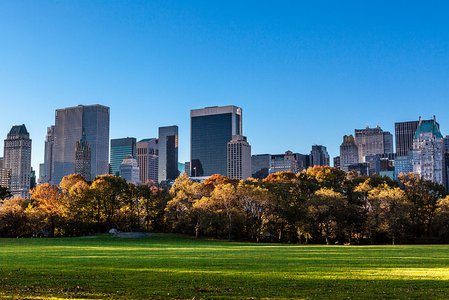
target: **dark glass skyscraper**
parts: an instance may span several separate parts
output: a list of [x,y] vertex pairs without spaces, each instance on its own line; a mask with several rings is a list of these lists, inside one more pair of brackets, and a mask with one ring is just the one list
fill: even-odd
[[98,105],[88,105],[90,106],[79,105],[79,106],[61,109],[56,110],[55,120],[53,164],[53,175],[52,182],[58,185],[64,176],[75,173],[75,161],[76,143],[81,139],[84,131],[86,140],[90,147],[91,151],[91,177],[93,180],[96,176],[109,173],[109,135],[110,113],[109,107]]
[[119,174],[120,166],[124,159],[131,155],[132,158],[136,158],[136,138],[126,137],[128,138],[111,139],[111,156],[110,160],[111,166],[111,171],[112,175],[118,176]]
[[191,166],[190,174],[195,177],[204,176],[209,176],[215,174],[227,175],[227,145],[234,135],[242,135],[242,109],[235,106],[216,107],[218,106],[192,110],[191,113]]
[[169,180],[174,180],[178,177],[179,173],[178,168],[178,126],[168,126],[164,127],[160,127],[159,130],[158,148],[159,152],[158,163],[158,181],[161,182]]
[[[406,157],[413,148],[413,140],[420,121],[415,121],[399,122],[395,123],[395,133],[396,155],[398,157]],[[423,120],[423,122],[430,122],[434,120]]]

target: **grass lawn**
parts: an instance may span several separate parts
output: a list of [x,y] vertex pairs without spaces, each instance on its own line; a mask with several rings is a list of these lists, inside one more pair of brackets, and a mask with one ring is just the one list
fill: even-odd
[[159,234],[145,239],[125,239],[103,236],[87,238],[25,239],[0,239],[0,298],[33,299],[40,298],[137,299],[172,298],[190,299],[231,298],[263,298],[364,299],[374,298],[381,299],[447,299],[449,295],[449,246],[333,246],[258,244],[203,240],[197,240],[185,237]]

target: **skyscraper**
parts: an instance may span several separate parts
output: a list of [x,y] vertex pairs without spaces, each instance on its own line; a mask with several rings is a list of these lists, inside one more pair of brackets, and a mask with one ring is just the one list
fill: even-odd
[[251,177],[251,146],[247,141],[246,137],[239,135],[234,135],[232,140],[228,142],[227,149],[227,177],[234,179],[243,180]]
[[91,177],[94,178],[98,175],[109,174],[109,133],[110,111],[109,107],[98,105],[79,106],[61,109],[56,109],[55,120],[53,162],[53,175],[52,182],[58,185],[63,177],[75,172],[75,160],[76,142],[82,138],[83,131],[85,134],[86,140],[90,147],[91,151]]
[[14,197],[29,197],[31,169],[31,148],[32,142],[25,125],[16,125],[13,126],[4,142],[4,169],[10,170],[10,191]]
[[405,122],[399,122],[395,123],[395,135],[396,155],[399,157],[403,157],[408,156],[409,152],[413,147],[413,141],[416,130],[419,124],[419,121],[409,121]]
[[390,132],[385,132],[378,126],[375,128],[371,128],[367,127],[364,129],[355,129],[355,142],[357,146],[359,153],[359,162],[366,162],[365,157],[370,155],[394,153],[393,146],[393,138]]
[[92,181],[91,170],[91,149],[86,139],[85,134],[83,134],[82,138],[76,143],[75,160],[75,173],[80,175],[87,181]]
[[235,106],[226,106],[220,107],[216,106],[192,110],[190,115],[191,119],[191,174],[196,177],[203,176],[209,176],[215,174],[227,175],[227,145],[234,135],[242,135],[242,109]]
[[138,142],[137,143],[137,160],[140,174],[139,178],[141,183],[146,183],[150,181],[156,183],[158,182],[158,138],[151,138],[149,139],[144,139]]
[[111,139],[111,156],[110,160],[111,168],[112,175],[118,176],[119,174],[121,164],[126,157],[130,155],[136,159],[136,138],[126,137],[128,138]]
[[330,157],[325,146],[319,145],[313,145],[312,148],[311,152],[310,157],[311,166],[329,166],[330,164]]
[[441,184],[445,184],[444,159],[444,140],[439,128],[439,125],[434,117],[434,120],[425,120],[427,121],[420,120],[414,137],[412,155],[413,172],[421,176],[423,179],[435,182]]
[[52,183],[53,171],[53,165],[54,143],[54,134],[55,126],[51,126],[47,128],[47,133],[45,141],[44,152],[44,162],[42,167],[40,171],[40,179],[41,183]]
[[357,164],[359,161],[359,154],[357,145],[356,145],[354,137],[351,135],[345,135],[343,138],[343,142],[340,147],[340,169],[344,171],[348,172],[349,168],[348,167],[353,164]]
[[179,176],[178,165],[178,126],[168,126],[164,127],[159,127],[159,132],[158,147],[159,151],[158,166],[158,181],[160,182],[174,180]]

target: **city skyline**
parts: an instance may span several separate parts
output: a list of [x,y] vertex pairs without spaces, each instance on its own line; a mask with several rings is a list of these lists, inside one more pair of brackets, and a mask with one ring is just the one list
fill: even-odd
[[[297,151],[297,149],[292,149],[282,148],[281,144],[278,152],[273,152],[263,151],[257,152],[252,151],[252,155],[258,155],[278,153],[282,153],[286,151],[293,151],[299,153],[310,154],[310,149],[316,144],[312,144],[305,141],[301,148],[306,150],[302,151]],[[42,152],[42,157],[34,158],[32,154],[32,161],[31,166],[36,173],[38,179],[40,176],[40,165],[42,165],[44,161],[45,153],[45,148]],[[332,159],[340,155],[340,148],[341,140],[337,147],[337,150],[328,151],[330,156],[330,165],[333,166]],[[109,141],[115,140],[135,138],[132,134],[125,137],[110,138]],[[419,115],[415,120],[412,119],[399,122],[417,122],[417,118],[426,119]],[[396,151],[396,137],[393,133],[393,150]],[[111,163],[112,156],[111,147],[109,147],[109,163]],[[34,144],[39,144],[39,141],[33,142],[32,153],[39,152],[34,150],[35,147]],[[178,160],[179,163],[183,163],[189,161],[188,157],[185,161],[180,157]],[[441,132],[444,136],[449,136],[449,131],[447,132],[442,129]],[[98,105],[102,106],[102,104],[80,104],[78,105],[89,106]],[[355,127],[346,131],[347,132],[352,132],[355,130],[360,130]],[[399,121],[395,121],[392,127],[394,128]],[[60,110],[70,108],[69,106],[64,108],[60,108],[55,110]],[[146,138],[137,138],[137,141],[148,139]],[[179,148],[184,148],[187,146],[179,144]],[[325,141],[322,145],[329,149]],[[440,118],[437,123],[445,123],[444,121],[442,122]],[[41,144],[45,144],[46,136]],[[156,128],[156,132],[159,133],[159,127]],[[10,126],[18,126],[17,124],[13,124]],[[345,136],[347,134],[343,134],[340,139]],[[157,139],[158,134],[155,134],[155,138]],[[4,150],[0,148],[2,154]],[[377,125],[383,129],[383,126]],[[209,106],[205,108],[211,107],[215,107],[213,106]],[[368,124],[366,128],[370,127]],[[386,125],[385,128],[389,128]],[[429,117],[428,119],[433,119]],[[190,156],[190,153],[187,154]],[[35,161],[36,167],[34,164]],[[48,130],[49,128],[45,129]],[[149,138],[152,139],[153,137]],[[190,126],[189,129],[190,132]],[[189,137],[190,140],[190,134]]]
[[0,6],[0,34],[4,37],[5,46],[0,49],[0,104],[7,112],[0,123],[0,133],[5,137],[12,124],[25,124],[33,139],[32,166],[37,172],[43,157],[46,128],[52,124],[55,109],[83,104],[100,104],[111,107],[111,138],[135,137],[139,139],[158,137],[158,127],[170,124],[179,125],[179,162],[188,161],[190,155],[189,110],[201,107],[235,105],[245,109],[245,134],[251,142],[252,153],[283,153],[287,150],[307,154],[313,144],[326,145],[331,157],[338,156],[342,136],[357,128],[381,126],[384,131],[394,132],[394,123],[437,116],[444,136],[448,133],[449,66],[449,21],[445,14],[449,5],[443,1],[425,5],[411,1],[405,5],[383,1],[368,6],[357,2],[337,3],[302,3],[285,1],[275,6],[269,2],[259,1],[255,10],[253,4],[230,1],[220,3],[117,2],[104,8],[101,3],[34,2],[1,1]]

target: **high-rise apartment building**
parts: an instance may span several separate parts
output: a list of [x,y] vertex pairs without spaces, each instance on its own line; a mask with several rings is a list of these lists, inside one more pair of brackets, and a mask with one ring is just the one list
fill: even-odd
[[137,160],[140,174],[139,177],[141,183],[145,183],[149,182],[158,183],[158,157],[159,153],[158,148],[158,138],[151,138],[149,139],[144,139],[138,142],[137,143]]
[[421,178],[441,184],[445,184],[444,159],[444,140],[439,128],[439,125],[434,117],[434,120],[428,120],[426,121],[420,120],[414,137],[412,155],[413,172],[421,176]]
[[353,164],[357,164],[359,161],[359,154],[357,145],[356,145],[354,137],[351,135],[345,135],[343,138],[343,142],[340,147],[340,169],[347,172],[349,171],[349,166]]
[[111,149],[110,147],[111,155],[110,159],[111,169],[112,175],[117,176],[119,175],[120,167],[121,164],[126,157],[130,155],[136,159],[136,138],[128,137],[127,138],[111,139]]
[[5,169],[4,166],[4,161],[3,157],[0,157],[0,186],[4,187],[9,189],[10,187],[11,174],[11,170],[9,169]]
[[109,107],[98,105],[79,105],[79,106],[60,109],[56,109],[55,119],[52,182],[55,184],[59,184],[63,177],[75,172],[75,160],[76,142],[80,140],[84,131],[86,140],[90,147],[91,151],[91,178],[95,178],[96,176],[109,173],[109,135],[110,113]]
[[55,126],[51,125],[53,126],[48,127],[44,145],[44,163],[43,163],[39,174],[41,183],[52,183],[53,171],[53,166],[54,144],[54,134]]
[[357,146],[359,153],[359,162],[365,162],[365,157],[370,155],[383,154],[394,153],[393,146],[393,139],[392,134],[388,132],[384,132],[378,125],[376,128],[371,128],[367,127],[364,129],[355,129],[355,142]]
[[227,177],[234,179],[243,180],[251,177],[251,146],[247,141],[246,137],[239,135],[233,136],[231,141],[228,142],[227,149]]
[[242,109],[235,106],[226,106],[220,107],[216,106],[192,110],[190,115],[191,119],[191,174],[196,177],[203,176],[209,176],[215,174],[227,175],[227,145],[234,135],[243,135],[242,128]]
[[446,190],[448,190],[449,192],[449,137],[447,134],[446,137],[444,139],[444,168],[446,183],[445,181]]
[[31,148],[32,142],[25,125],[17,125],[13,126],[4,142],[4,169],[10,170],[10,184],[9,189],[14,197],[21,197],[25,198],[29,196],[31,169]]
[[329,166],[330,164],[330,157],[325,146],[319,145],[313,145],[312,148],[310,156],[310,160],[311,166]]
[[82,138],[76,143],[75,160],[75,173],[81,175],[86,181],[90,181],[93,179],[91,173],[91,149],[88,143],[84,134],[83,134]]
[[167,126],[165,127],[159,127],[158,150],[159,148],[158,167],[158,181],[162,182],[175,180],[179,175],[178,166],[178,126]]

